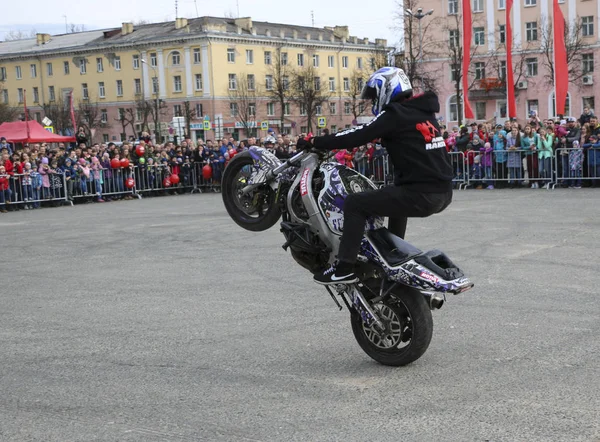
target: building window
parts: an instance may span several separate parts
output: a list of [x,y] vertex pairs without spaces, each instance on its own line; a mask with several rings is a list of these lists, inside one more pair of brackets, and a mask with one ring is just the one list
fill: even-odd
[[151,67],[157,67],[157,55],[154,51],[153,53],[150,53],[150,63]]
[[330,68],[334,68],[335,66],[335,57],[330,55],[329,57],[328,55],[328,67]]
[[302,116],[306,116],[307,114],[306,105],[303,103],[301,103],[300,106],[300,115]]
[[363,62],[362,57],[358,57],[357,60],[357,67],[358,69],[362,69],[363,67]]
[[200,91],[203,89],[203,85],[202,74],[195,74],[195,89],[196,91]]
[[346,92],[350,91],[350,82],[348,77],[344,77],[343,80],[343,90]]
[[80,71],[80,73],[81,75],[86,74],[87,70],[86,65],[86,61],[85,59],[81,59],[79,63]]
[[6,68],[4,67],[0,67],[0,81],[3,81],[7,80],[7,75]]
[[22,79],[22,71],[20,66],[17,66],[15,67],[16,79]]
[[342,59],[342,68],[348,68],[348,56],[343,56]]
[[274,116],[275,112],[275,108],[274,103],[270,102],[271,103],[267,103],[267,116]]
[[36,78],[37,76],[37,65],[35,64],[31,64],[30,67],[31,78]]
[[87,83],[83,83],[82,86],[82,96],[85,100],[89,99],[88,87]]
[[2,89],[3,102],[4,104],[8,104],[9,100],[8,90],[4,89],[3,91]]
[[312,58],[313,58],[313,67],[319,67],[319,56],[318,54],[314,54]]
[[480,80],[485,78],[485,63],[481,62],[476,62],[475,64],[474,62],[475,70],[475,78],[476,80]]
[[287,91],[289,88],[289,77],[287,76],[283,76],[282,79],[282,84],[283,90]]
[[505,10],[506,8],[506,0],[498,0],[498,9],[501,10]]
[[473,0],[473,12],[478,13],[483,11],[484,0]]
[[456,95],[455,95],[450,98],[449,103],[449,121],[458,121],[458,110],[457,99]]
[[285,65],[284,66],[288,64],[288,53],[286,52],[282,52],[281,55],[281,65]]
[[[554,117],[556,116],[556,109],[555,96],[554,91],[551,95],[551,105],[550,109],[552,110],[553,115],[550,116]],[[562,115],[570,115],[570,93],[567,93],[567,97],[565,103],[565,113]]]
[[458,14],[458,0],[449,0],[448,3],[448,14],[450,15],[454,15]]
[[285,103],[284,106],[284,114],[285,116],[289,116],[291,114],[291,110],[290,103]]
[[358,77],[360,78],[357,78],[357,89],[361,91],[364,89],[364,79],[362,77]]
[[315,107],[315,111],[317,116],[321,116],[322,114],[322,105],[316,105]]
[[176,51],[171,54],[171,59],[173,67],[174,66],[179,66],[181,63],[181,56],[179,52]]
[[[451,76],[450,81],[454,82],[458,81],[460,70],[460,65],[458,64],[451,64],[450,66],[450,70]],[[454,121],[456,120],[451,120]]]
[[475,27],[474,30],[474,44],[479,46],[483,46],[485,43],[485,32],[483,27]]
[[228,63],[235,63],[235,49],[233,48],[228,48],[227,51],[227,59]]
[[49,86],[49,101],[55,101],[55,87],[53,86]]
[[583,74],[587,74],[593,72],[594,72],[594,58],[593,53],[589,53],[587,54],[582,54],[582,61],[583,67],[582,65]]
[[337,103],[335,102],[329,102],[329,111],[330,115],[336,115],[337,113]]
[[47,76],[49,76],[49,77],[53,76],[53,64],[51,63],[46,63],[47,71]]
[[121,60],[120,56],[115,56],[114,60],[114,64],[115,70],[120,71],[121,69]]
[[582,107],[584,108],[586,107],[590,109],[595,109],[595,97],[593,96],[589,97],[582,97]]
[[101,123],[106,124],[108,121],[108,117],[107,110],[105,109],[101,109],[101,117],[100,119]]
[[594,17],[592,16],[581,17],[582,23],[582,35],[585,37],[594,35]]
[[248,115],[254,117],[256,116],[256,104],[254,103],[249,103],[248,106]]
[[253,50],[246,50],[246,64],[253,64]]
[[524,0],[524,6],[528,7],[531,6],[536,6],[537,2],[537,0]]
[[116,82],[117,96],[123,96],[123,84],[122,80],[117,80]]
[[337,125],[331,125],[331,133],[333,134],[337,133]]
[[99,82],[98,84],[99,88],[98,90],[99,98],[105,98],[105,86],[104,82]]
[[297,62],[298,66],[304,66],[304,54],[301,54],[301,53],[297,55]]
[[537,41],[537,22],[527,22],[526,25],[526,41],[530,42],[533,41]]
[[203,106],[201,103],[197,103],[196,106],[195,110],[196,118],[200,119],[204,114],[203,113]]
[[499,64],[499,78],[504,81],[506,78],[506,62],[505,60],[501,60]]
[[101,58],[96,58],[97,66],[97,71],[98,73],[102,73],[103,71],[103,59]]
[[174,81],[174,92],[182,92],[182,81],[181,76],[175,76],[173,77]]
[[319,77],[315,77],[314,80],[314,90],[316,91],[320,91],[321,89],[321,78]]
[[193,56],[194,64],[200,64],[201,62],[201,52],[200,48],[194,48],[193,51]]
[[141,84],[141,79],[134,79],[134,87],[135,95],[141,95],[142,91]]
[[266,90],[273,90],[273,76],[271,75],[267,75],[265,79],[265,84]]
[[237,79],[236,74],[229,74],[228,77],[229,79],[228,84],[229,90],[236,90],[237,88]]
[[349,102],[344,102],[344,114],[347,115],[351,114],[351,103]]
[[335,77],[329,77],[329,90],[330,92],[334,92],[335,90]]
[[236,102],[232,102],[231,104],[230,102],[230,116],[232,117],[236,117],[238,114],[238,105]]
[[539,102],[536,98],[535,100],[527,100],[527,116],[528,118],[531,114],[531,113],[535,111],[537,114],[539,110]]
[[35,103],[39,103],[39,91],[38,87],[33,87],[33,102]]
[[500,44],[505,44],[506,40],[506,27],[503,23],[502,25],[499,25],[499,40]]
[[525,63],[526,61],[526,75],[529,77],[537,76],[538,74],[538,62],[537,58],[526,58]]
[[152,80],[152,88],[153,94],[158,94],[159,90],[159,84],[158,79],[157,77],[153,77]]
[[255,75],[253,74],[248,74],[247,77],[247,82],[248,90],[251,91],[255,90]]
[[179,117],[183,116],[182,110],[182,106],[178,104],[177,104],[173,106],[174,116],[175,117]]
[[23,88],[18,88],[18,101],[19,103],[23,103],[24,101]]
[[63,68],[65,76],[70,74],[70,66],[68,61],[64,61],[63,64]]
[[271,65],[272,61],[272,56],[270,51],[265,51],[264,54],[264,64],[267,65]]
[[475,105],[475,118],[478,120],[485,120],[486,118],[486,102],[476,102]]
[[458,47],[459,43],[459,33],[457,29],[454,29],[449,31],[449,44],[450,48],[453,48]]
[[138,55],[133,55],[132,58],[132,63],[133,69],[139,69],[140,65],[140,56]]

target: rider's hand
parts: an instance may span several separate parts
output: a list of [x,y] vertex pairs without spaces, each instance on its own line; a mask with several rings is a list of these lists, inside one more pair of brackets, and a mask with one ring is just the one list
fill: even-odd
[[312,143],[312,139],[308,140],[307,140],[303,138],[299,138],[297,141],[296,146],[297,150],[303,150],[310,149],[313,147]]

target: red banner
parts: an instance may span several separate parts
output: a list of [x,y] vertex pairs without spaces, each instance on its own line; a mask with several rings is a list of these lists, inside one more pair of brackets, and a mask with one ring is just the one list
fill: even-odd
[[[463,50],[462,80],[463,84],[463,93],[464,113],[466,119],[474,119],[474,114],[468,99],[469,81],[469,76],[468,76],[471,58],[470,50],[472,38],[472,21],[471,4],[470,0],[462,0],[463,18],[463,40],[462,44]],[[457,117],[461,120],[461,115]]]
[[517,114],[516,107],[513,70],[512,55],[512,37],[511,14],[513,4],[513,0],[506,0],[506,18],[505,16],[506,24],[506,76],[507,98],[508,104],[507,102],[508,118],[516,118]]
[[554,71],[555,93],[556,115],[564,115],[566,98],[568,93],[568,66],[566,50],[564,38],[565,32],[565,22],[563,14],[558,4],[558,0],[554,0],[553,2],[554,54]]

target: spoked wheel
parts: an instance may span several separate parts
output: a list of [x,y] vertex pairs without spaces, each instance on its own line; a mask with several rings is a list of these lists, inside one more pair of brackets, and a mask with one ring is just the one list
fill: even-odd
[[244,229],[252,231],[265,231],[274,225],[280,217],[280,212],[277,204],[275,191],[267,184],[262,185],[245,194],[241,190],[251,183],[253,179],[257,178],[257,171],[254,166],[253,160],[249,152],[244,152],[237,155],[230,161],[223,174],[222,187],[222,195],[225,207],[232,219]]
[[379,316],[384,326],[384,330],[380,331],[365,324],[359,314],[353,311],[351,317],[351,322],[354,335],[358,343],[366,354],[381,364],[393,366],[402,366],[413,362],[424,354],[430,343],[433,331],[433,321],[430,309],[422,294],[414,290],[401,288],[383,303],[373,304],[373,309]]

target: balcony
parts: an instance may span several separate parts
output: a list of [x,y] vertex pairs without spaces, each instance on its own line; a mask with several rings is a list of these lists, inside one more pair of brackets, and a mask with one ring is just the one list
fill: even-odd
[[506,99],[506,84],[503,79],[495,78],[484,78],[476,81],[473,87],[469,92],[469,100],[502,99]]

